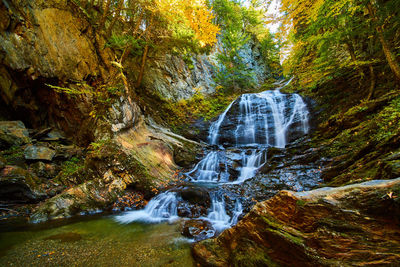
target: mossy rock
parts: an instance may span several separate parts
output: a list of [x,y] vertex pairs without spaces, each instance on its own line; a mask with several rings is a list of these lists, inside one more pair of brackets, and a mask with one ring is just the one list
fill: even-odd
[[24,124],[20,121],[0,121],[0,148],[6,149],[14,145],[22,145],[30,142],[28,129],[27,131]]
[[232,252],[231,257],[231,265],[239,267],[256,267],[261,266],[276,267],[281,266],[273,261],[269,256],[266,251],[253,241],[246,238],[240,240],[241,245],[236,247]]
[[0,172],[0,197],[7,199],[5,200],[35,201],[40,199],[44,197],[45,193],[40,189],[41,182],[39,178],[32,173],[26,170],[16,166],[5,166]]

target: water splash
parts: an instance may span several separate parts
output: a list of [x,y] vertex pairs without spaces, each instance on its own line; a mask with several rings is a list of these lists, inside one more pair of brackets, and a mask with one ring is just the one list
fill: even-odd
[[243,182],[248,179],[254,177],[254,174],[255,176],[257,170],[266,162],[265,155],[264,151],[257,152],[254,148],[254,150],[251,150],[251,154],[247,155],[245,151],[242,152],[242,165],[239,176],[235,183],[239,183]]
[[207,218],[212,224],[215,229],[219,232],[223,231],[225,229],[230,227],[231,226],[230,221],[231,219],[229,215],[227,214],[225,206],[225,202],[222,196],[220,196],[216,193],[214,192],[212,193],[211,194],[211,198],[212,202],[211,209],[207,217]]
[[172,221],[178,218],[177,211],[177,197],[175,192],[164,192],[151,199],[143,210],[131,211],[125,213],[121,215],[115,217],[115,221],[116,220],[121,223],[128,223],[136,221],[151,223],[156,223],[164,221]]
[[[226,171],[227,170],[226,165],[226,158],[222,154],[217,151],[211,151],[189,172],[186,175],[196,181],[203,182],[227,182],[229,178],[229,174]],[[225,172],[221,171],[221,165],[225,166]]]

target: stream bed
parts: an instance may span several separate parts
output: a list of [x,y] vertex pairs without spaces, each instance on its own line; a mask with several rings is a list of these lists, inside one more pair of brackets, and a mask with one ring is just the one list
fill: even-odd
[[108,216],[99,215],[95,216],[82,216],[69,220],[58,221],[41,224],[27,224],[23,222],[9,222],[0,224],[0,266],[194,266],[190,251],[190,240],[183,238],[179,230],[179,223],[172,224],[164,223],[155,224],[133,223],[127,225],[116,222],[113,215]]

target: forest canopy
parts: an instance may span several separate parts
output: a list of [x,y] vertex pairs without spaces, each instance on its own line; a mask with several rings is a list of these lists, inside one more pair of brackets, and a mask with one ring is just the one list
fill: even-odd
[[284,66],[287,74],[295,74],[305,87],[312,88],[322,83],[351,74],[353,80],[357,80],[359,84],[370,83],[368,97],[372,97],[376,84],[376,80],[380,77],[386,77],[391,76],[393,80],[400,81],[400,68],[399,64],[400,46],[400,1],[396,0],[321,0],[315,1],[293,0],[282,0],[283,22],[287,38],[292,46],[291,55]]
[[249,1],[245,4],[239,0],[215,0],[211,1],[195,0],[119,0],[85,1],[73,0],[76,4],[106,38],[109,46],[121,53],[117,63],[122,67],[128,55],[141,58],[140,69],[135,86],[139,87],[143,78],[147,59],[150,52],[175,53],[184,57],[189,57],[193,54],[209,53],[217,49],[216,85],[227,90],[241,90],[254,86],[255,75],[244,62],[240,52],[251,40],[260,46],[262,59],[274,74],[280,74],[279,51],[279,46],[266,26],[265,5],[264,1]]

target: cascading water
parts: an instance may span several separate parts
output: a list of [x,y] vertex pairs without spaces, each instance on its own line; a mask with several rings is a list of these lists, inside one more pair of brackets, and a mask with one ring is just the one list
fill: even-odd
[[[309,132],[308,120],[309,112],[302,98],[296,94],[283,94],[278,90],[249,94],[244,94],[230,104],[227,108],[209,128],[208,142],[213,147],[192,170],[186,173],[188,180],[201,183],[197,185],[204,188],[204,183],[215,183],[232,184],[239,184],[255,176],[260,167],[264,165],[267,159],[267,152],[269,147],[284,148],[289,141],[287,136],[297,136],[292,133],[298,133],[298,137]],[[173,192],[168,191],[157,196],[150,201],[144,210],[128,212],[115,218],[124,224],[133,221],[158,222],[175,219],[178,215],[177,207],[182,199]],[[238,196],[230,198],[235,207],[231,212],[227,212],[224,196],[215,189],[209,189],[211,204],[208,210],[208,215],[198,217],[211,223],[217,233],[237,223],[239,217],[243,211],[242,204]]]
[[230,109],[234,102],[232,102],[225,111],[221,114],[216,122],[212,124],[209,130],[209,134],[208,138],[210,146],[211,145],[215,145],[217,144],[219,129],[221,125],[221,124],[224,120],[227,113]]
[[231,226],[230,222],[231,220],[230,216],[227,214],[223,197],[213,192],[214,193],[211,193],[212,206],[207,218],[213,225],[216,230],[220,232],[221,231]]
[[178,218],[177,213],[177,198],[175,192],[166,192],[156,196],[146,205],[145,209],[136,211],[131,211],[119,216],[116,216],[116,220],[122,223],[129,223],[133,221],[138,221],[154,223],[158,222],[167,221],[171,221]]
[[194,168],[194,169],[187,173],[186,172],[187,176],[192,178],[200,182],[224,182],[228,181],[229,174],[225,170],[225,172],[221,171],[221,165],[224,165],[225,159],[222,155],[219,155],[218,151],[210,151]]
[[241,202],[237,199],[235,204],[235,208],[234,209],[232,218],[230,222],[230,225],[235,225],[238,221],[239,217],[243,212],[243,210]]
[[[241,174],[232,181],[226,167],[223,173],[220,167],[226,159],[221,160],[220,155],[223,152],[211,151],[197,164],[193,170],[186,174],[194,181],[223,182],[231,181],[235,183],[239,183],[251,178],[255,175],[257,171],[266,161],[265,150],[269,147],[273,147],[284,148],[288,142],[287,137],[289,131],[295,131],[305,134],[309,132],[308,119],[309,113],[306,105],[300,96],[296,94],[284,94],[278,90],[268,91],[252,94],[244,94],[236,100],[231,103],[228,107],[211,126],[209,132],[209,138],[210,145],[219,145],[220,148],[226,150],[233,147],[240,150],[241,166],[236,169]],[[248,147],[262,148],[262,151],[256,153],[256,148],[248,149]]]
[[242,152],[242,165],[239,176],[235,183],[240,183],[254,176],[256,171],[265,163],[264,156],[265,155],[264,151],[257,152],[256,150],[251,150],[251,154],[247,156],[245,151]]

